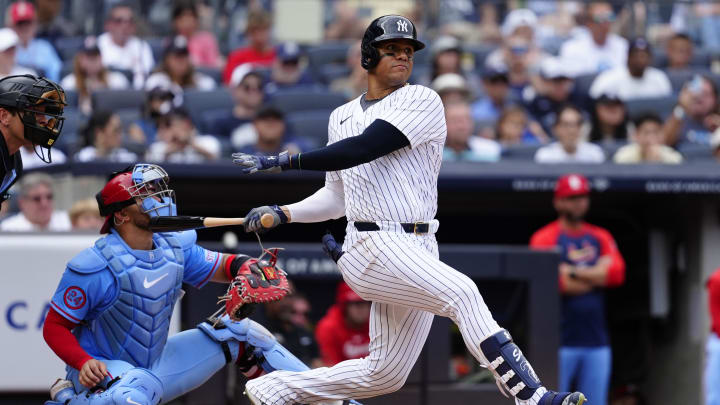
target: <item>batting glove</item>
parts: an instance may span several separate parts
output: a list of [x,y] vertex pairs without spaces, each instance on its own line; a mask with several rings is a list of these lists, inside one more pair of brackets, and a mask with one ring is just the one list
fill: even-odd
[[[277,226],[288,222],[288,218],[279,206],[275,205],[273,206],[265,206],[254,208],[246,215],[245,220],[243,224],[245,232],[256,232],[263,233],[270,229],[277,227]],[[266,228],[261,223],[261,217],[265,214],[270,214],[273,218],[273,222],[272,226]]]
[[276,156],[274,155],[271,156],[255,155],[243,153],[233,153],[232,156],[234,164],[241,166],[241,171],[245,174],[251,174],[259,171],[273,173],[282,171],[282,170],[290,167],[290,157],[287,151],[285,151]]
[[328,231],[322,238],[323,248],[324,252],[337,263],[340,258],[344,253],[341,249],[341,247],[334,238],[332,234]]

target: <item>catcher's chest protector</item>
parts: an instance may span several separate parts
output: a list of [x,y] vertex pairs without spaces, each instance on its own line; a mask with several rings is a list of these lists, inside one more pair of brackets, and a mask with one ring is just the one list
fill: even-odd
[[154,234],[153,239],[156,249],[148,251],[131,250],[116,234],[112,233],[96,242],[95,248],[106,261],[118,282],[119,294],[114,303],[81,331],[81,337],[89,332],[102,356],[111,359],[124,360],[138,367],[148,368],[160,357],[168,336],[169,324],[174,305],[180,293],[183,278],[184,260],[183,251],[179,241],[175,237],[165,234]]

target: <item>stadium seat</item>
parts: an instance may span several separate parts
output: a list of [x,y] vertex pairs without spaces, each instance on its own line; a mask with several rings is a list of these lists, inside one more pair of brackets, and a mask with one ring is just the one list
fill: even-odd
[[659,115],[663,120],[669,116],[677,102],[677,97],[673,95],[668,97],[659,98],[639,99],[628,101],[625,103],[627,108],[630,119],[636,118],[640,115],[649,112],[653,112]]
[[299,111],[303,111],[323,109],[333,109],[345,103],[346,100],[344,95],[325,91],[309,90],[288,90],[275,92],[269,101],[269,103],[277,107],[287,114]]
[[78,95],[77,91],[73,90],[67,90],[65,91],[67,107],[65,108],[74,108],[78,107]]
[[574,91],[578,94],[585,95],[589,94],[589,90],[598,74],[592,73],[590,74],[586,74],[575,77],[575,86]]
[[161,37],[154,37],[152,38],[145,38],[150,47],[152,51],[153,57],[155,61],[155,64],[159,64],[162,60],[165,46],[166,46],[166,39]]
[[73,60],[74,56],[83,46],[84,41],[84,37],[79,36],[77,37],[58,37],[54,42],[55,47],[61,59],[66,62],[70,62]]
[[327,144],[328,134],[327,136],[328,129],[329,117],[332,111],[330,110],[316,110],[312,111],[305,111],[288,114],[286,120],[291,133],[304,138],[311,142],[313,147],[319,147]]
[[56,146],[68,155],[74,154],[82,145],[84,141],[81,132],[85,124],[86,119],[78,109],[69,107],[64,110],[64,122],[60,137],[58,138]]
[[[708,69],[711,63],[711,52],[705,49],[699,48],[695,48],[690,63],[690,67],[695,68]],[[663,69],[667,67],[669,62],[665,50],[662,48],[655,48],[653,51],[653,66]]]
[[194,123],[198,126],[202,132],[207,128],[203,128],[204,114],[215,110],[228,109],[233,107],[234,103],[230,93],[227,88],[216,88],[218,89],[208,91],[190,90],[186,91],[183,96],[184,102],[184,106],[189,112]]
[[706,162],[715,160],[710,147],[706,145],[695,144],[691,143],[684,143],[679,146],[678,150],[684,157],[687,162]]
[[198,72],[206,75],[210,77],[214,80],[216,84],[222,83],[222,73],[221,69],[217,68],[197,66],[196,65],[195,70]]
[[114,114],[118,115],[122,124],[123,128],[128,129],[129,125],[136,121],[140,119],[142,114],[140,108],[124,108],[118,109],[113,111]]
[[337,79],[342,78],[349,76],[351,72],[349,67],[346,65],[331,64],[327,65],[321,66],[317,72],[314,72],[316,79],[325,84],[330,85],[332,81]]
[[351,44],[347,42],[327,42],[312,47],[307,50],[309,65],[314,69],[327,64],[345,64],[347,54]]
[[92,93],[91,97],[94,110],[109,110],[114,111],[119,109],[134,108],[139,109],[145,104],[145,92],[141,90],[99,90]]
[[533,161],[535,154],[542,145],[516,145],[512,146],[504,147],[502,153],[502,160],[512,160]]
[[474,62],[474,66],[476,70],[482,70],[485,65],[485,61],[488,55],[494,51],[497,47],[496,46],[482,45],[478,45],[474,46],[465,46],[464,49],[467,52],[473,55]]
[[694,74],[698,73],[702,74],[708,72],[704,72],[693,70],[671,71],[665,71],[671,83],[672,88],[675,93],[679,93],[683,86],[688,81],[692,78]]

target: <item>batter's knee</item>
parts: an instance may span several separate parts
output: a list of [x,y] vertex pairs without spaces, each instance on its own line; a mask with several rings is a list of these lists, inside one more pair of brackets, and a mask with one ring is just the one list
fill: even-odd
[[386,363],[384,362],[368,368],[369,372],[369,378],[373,383],[374,392],[375,392],[379,395],[391,393],[397,391],[404,386],[412,368],[412,364],[402,364]]

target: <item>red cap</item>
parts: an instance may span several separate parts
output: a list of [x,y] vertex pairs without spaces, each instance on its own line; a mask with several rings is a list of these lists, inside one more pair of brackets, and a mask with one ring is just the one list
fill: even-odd
[[134,202],[133,196],[129,192],[129,187],[133,186],[132,176],[132,172],[125,172],[119,174],[112,178],[96,196],[96,199],[99,205],[101,215],[106,217],[105,221],[100,231],[101,234],[109,233],[114,212]]
[[590,185],[587,178],[580,174],[567,174],[558,179],[555,188],[555,198],[564,198],[582,195],[586,195],[590,193]]
[[12,24],[16,24],[23,21],[29,21],[35,19],[35,9],[32,3],[24,1],[14,2],[10,7],[10,16]]
[[350,286],[343,281],[341,281],[337,288],[336,299],[336,303],[340,305],[344,305],[350,302],[357,302],[364,301],[356,292],[352,290]]

